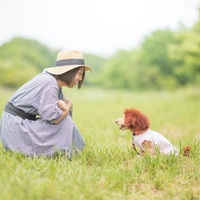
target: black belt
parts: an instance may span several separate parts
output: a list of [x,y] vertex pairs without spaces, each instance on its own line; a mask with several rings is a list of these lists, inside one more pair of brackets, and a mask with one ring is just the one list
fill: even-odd
[[5,107],[4,110],[6,112],[12,114],[12,115],[21,117],[23,119],[36,120],[36,115],[31,115],[33,114],[26,113],[22,110],[17,108],[12,104],[9,102],[8,102]]

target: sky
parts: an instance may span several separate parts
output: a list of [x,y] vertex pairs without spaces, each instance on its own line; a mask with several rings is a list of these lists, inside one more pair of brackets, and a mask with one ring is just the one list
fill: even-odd
[[198,19],[198,7],[200,4],[200,0],[0,0],[0,46],[14,37],[22,37],[30,39],[35,39],[53,49],[77,49],[86,53],[96,54],[102,56],[110,56],[119,49],[123,49],[127,50],[136,48],[141,44],[145,37],[155,30],[168,28],[174,31],[178,30],[181,24],[187,27],[191,27]]

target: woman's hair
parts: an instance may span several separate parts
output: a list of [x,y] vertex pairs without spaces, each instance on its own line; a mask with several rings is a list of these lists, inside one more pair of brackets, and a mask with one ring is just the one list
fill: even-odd
[[[82,67],[78,67],[76,68],[75,68],[69,71],[59,75],[54,75],[54,77],[58,80],[60,80],[64,82],[68,85],[72,85],[71,84],[74,78],[80,69]],[[85,76],[85,69],[82,75],[82,80],[78,82],[78,88],[79,90],[82,86]]]

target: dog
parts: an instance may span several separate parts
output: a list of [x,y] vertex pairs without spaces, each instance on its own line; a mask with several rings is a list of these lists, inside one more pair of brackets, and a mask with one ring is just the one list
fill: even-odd
[[[168,155],[173,154],[177,155],[179,154],[179,150],[165,137],[160,133],[156,131],[150,129],[150,123],[148,117],[143,113],[141,111],[134,108],[129,108],[131,109],[126,109],[125,108],[124,113],[122,118],[118,118],[115,122],[118,126],[119,124],[119,129],[122,131],[126,130],[130,130],[132,134],[132,146],[135,151],[140,155],[144,155],[147,153],[151,155],[155,155],[158,151],[159,153]],[[183,155],[189,157],[191,146],[186,146],[188,147],[184,147],[184,151]],[[138,153],[137,149],[138,147],[139,151]]]

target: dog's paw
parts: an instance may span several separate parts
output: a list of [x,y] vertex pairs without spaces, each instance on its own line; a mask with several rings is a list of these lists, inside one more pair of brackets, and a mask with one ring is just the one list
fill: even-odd
[[186,146],[184,147],[183,148],[183,155],[187,157],[189,157],[190,156],[191,146]]

